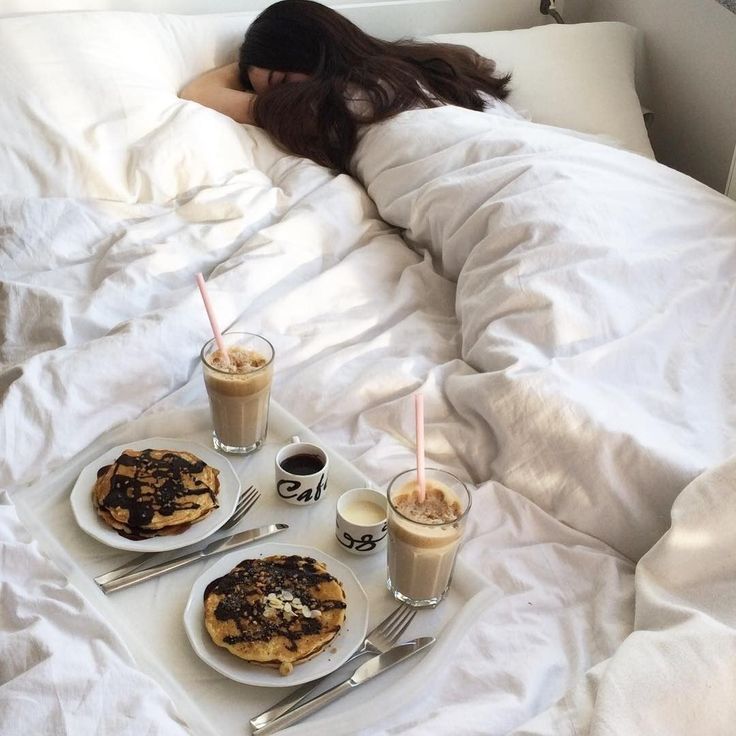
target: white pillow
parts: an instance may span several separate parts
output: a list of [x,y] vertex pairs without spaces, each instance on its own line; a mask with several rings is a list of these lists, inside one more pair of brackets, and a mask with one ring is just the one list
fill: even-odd
[[236,169],[256,168],[253,147],[265,139],[265,135],[203,107],[177,98],[177,93],[187,81],[207,69],[236,59],[238,46],[255,13],[220,14],[193,16],[100,11],[41,14],[0,18],[0,46],[3,62],[0,66],[0,191],[31,196],[91,197],[102,200],[145,202],[169,201],[183,192],[223,181]]
[[499,71],[512,72],[511,91],[507,101],[520,112],[528,114],[532,121],[610,137],[629,150],[654,159],[635,86],[635,62],[638,31],[632,27],[618,22],[548,25],[521,30],[433,35],[430,40],[466,45],[488,58],[495,60]]
[[[182,16],[101,11],[38,14],[0,19],[0,46],[4,63],[0,67],[0,192],[46,196],[84,196],[122,201],[167,201],[182,191],[220,180],[231,171],[234,153],[242,167],[255,166],[258,150],[267,153],[266,135],[177,97],[178,90],[189,79],[208,68],[237,58],[237,48],[254,13],[237,13]],[[562,27],[547,26],[525,30],[439,36],[435,38],[471,46],[514,73],[511,104],[540,122],[612,136],[629,149],[652,156],[633,85],[635,29],[617,22]]]

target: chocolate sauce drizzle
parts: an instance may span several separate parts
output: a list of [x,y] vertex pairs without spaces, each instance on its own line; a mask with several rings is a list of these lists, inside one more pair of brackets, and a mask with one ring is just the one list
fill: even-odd
[[[181,510],[200,508],[202,504],[197,500],[181,501],[184,497],[207,495],[217,507],[216,491],[195,476],[203,471],[207,465],[201,460],[191,461],[173,452],[165,452],[159,459],[153,456],[153,450],[146,449],[136,456],[124,454],[117,458],[110,481],[110,488],[102,503],[103,507],[128,509],[128,525],[132,529],[147,527],[156,512],[164,516],[169,516]],[[133,467],[135,472],[130,476],[117,473],[120,466]],[[183,482],[186,475],[194,482],[191,488],[186,487]],[[107,471],[107,466],[98,470],[98,476]]]
[[[311,592],[323,582],[335,581],[335,578],[318,566],[314,558],[299,556],[278,557],[278,561],[250,559],[244,560],[229,573],[210,582],[204,592],[204,600],[212,593],[224,595],[215,610],[215,617],[221,621],[234,621],[239,634],[224,637],[225,644],[244,642],[268,641],[277,636],[284,636],[288,641],[287,648],[291,651],[297,651],[296,641],[311,634],[328,633],[321,618],[305,618],[297,613],[288,622],[281,611],[272,618],[264,618],[265,599],[268,594],[288,589],[309,608],[323,611],[346,608],[343,600],[317,600]],[[339,624],[333,631],[339,631]]]

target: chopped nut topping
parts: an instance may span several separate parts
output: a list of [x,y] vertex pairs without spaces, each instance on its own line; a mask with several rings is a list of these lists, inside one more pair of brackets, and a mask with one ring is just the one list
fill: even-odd
[[306,618],[318,618],[322,615],[320,610],[312,610],[290,591],[286,590],[280,590],[279,593],[268,593],[265,598],[266,611],[274,611],[267,616],[271,618],[277,610],[282,610],[287,621],[300,614]]
[[289,675],[293,670],[293,664],[289,662],[282,662],[279,667],[279,673],[283,676]]

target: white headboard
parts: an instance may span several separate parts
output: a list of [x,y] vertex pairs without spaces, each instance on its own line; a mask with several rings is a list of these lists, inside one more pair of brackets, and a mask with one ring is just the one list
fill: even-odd
[[[497,30],[528,27],[549,22],[539,13],[539,0],[323,0],[324,4],[331,6],[348,16],[368,32],[387,38],[393,38],[451,32]],[[260,11],[274,0],[0,0],[0,15],[77,10],[111,10],[181,14],[197,14]]]

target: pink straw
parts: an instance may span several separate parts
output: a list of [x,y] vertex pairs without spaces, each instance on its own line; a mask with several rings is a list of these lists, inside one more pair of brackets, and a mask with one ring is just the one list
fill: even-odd
[[416,443],[417,475],[418,493],[418,499],[420,503],[424,503],[426,490],[425,481],[424,434],[424,411],[423,394],[419,392],[414,395],[415,403]]
[[220,331],[218,327],[213,307],[208,294],[202,272],[196,274],[196,279],[212,329],[216,343],[222,355],[224,364],[229,366],[229,356]]

